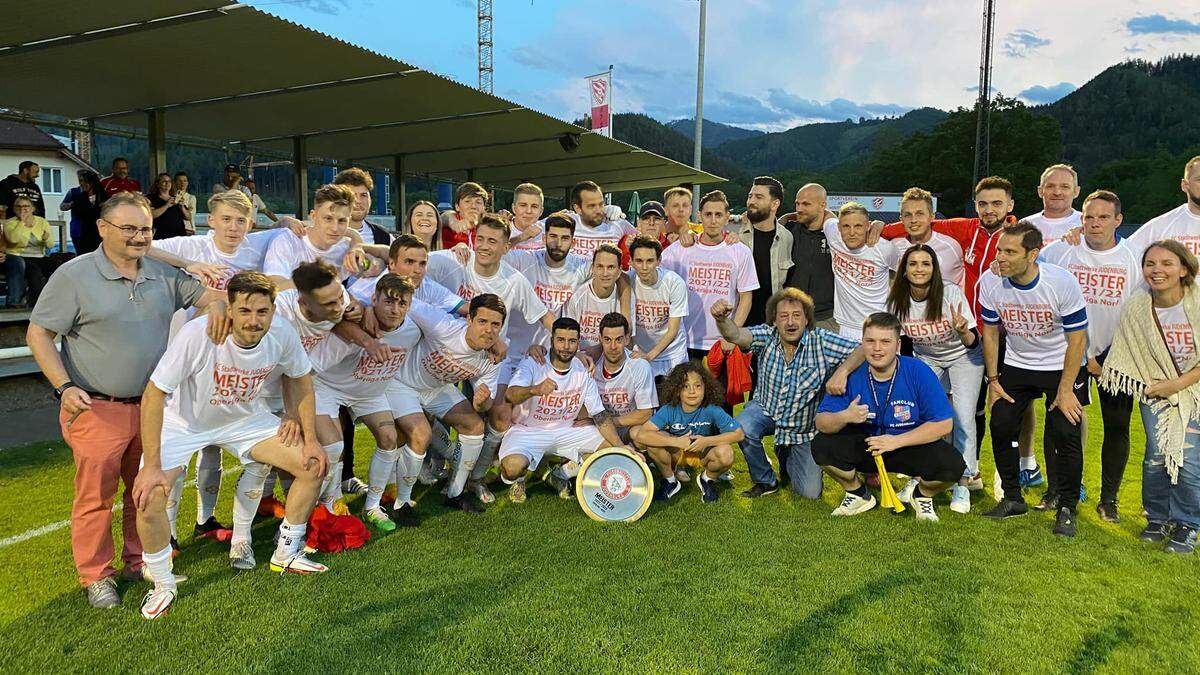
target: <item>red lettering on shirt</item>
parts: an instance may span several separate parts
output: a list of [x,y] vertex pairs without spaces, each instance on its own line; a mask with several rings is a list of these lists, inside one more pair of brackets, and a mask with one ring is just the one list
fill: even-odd
[[733,273],[732,263],[698,260],[689,262],[687,273],[687,283],[690,290],[702,295],[709,295],[721,297],[727,297],[731,294]]
[[1054,330],[1055,314],[1049,305],[1043,304],[1036,305],[1019,305],[1003,306],[997,311],[1009,335],[1027,338],[1034,338],[1050,334]]
[[876,264],[870,261],[859,259],[836,249],[833,252],[832,266],[834,274],[848,282],[860,285],[874,283],[879,270]]
[[235,405],[254,401],[262,384],[274,368],[274,364],[248,370],[227,364],[215,363],[213,373],[213,380],[214,390],[209,402],[210,405]]
[[1126,280],[1126,270],[1121,267],[1112,266],[1096,267],[1071,262],[1067,267],[1076,277],[1086,302],[1091,305],[1116,306],[1120,304],[1124,296]]
[[302,347],[306,353],[311,353],[313,349],[325,339],[328,335],[328,333],[322,333],[315,335],[302,336],[300,337]]
[[354,379],[365,382],[379,382],[391,379],[403,364],[407,354],[407,350],[399,347],[391,347],[391,356],[384,362],[377,361],[368,354],[364,353],[360,356],[353,373]]
[[444,351],[436,350],[431,352],[421,360],[421,365],[430,376],[439,381],[450,384],[474,377],[479,374],[480,370],[456,359]]
[[590,259],[596,249],[605,244],[616,246],[620,240],[619,236],[608,237],[586,238],[581,238],[578,234],[574,237],[572,248],[570,252]]
[[670,317],[670,308],[668,303],[659,301],[647,301],[637,300],[635,304],[635,323],[638,327],[653,331],[665,327]]
[[555,313],[573,297],[574,287],[569,285],[557,284],[546,284],[539,282],[533,287],[537,295],[547,307],[551,313]]
[[554,422],[566,419],[573,419],[578,413],[582,399],[582,391],[577,389],[560,392],[553,392],[539,397],[536,406],[531,414],[532,418],[537,421],[548,422]]
[[632,410],[632,397],[629,391],[625,389],[609,389],[600,391],[601,398],[606,408],[620,415],[626,414]]

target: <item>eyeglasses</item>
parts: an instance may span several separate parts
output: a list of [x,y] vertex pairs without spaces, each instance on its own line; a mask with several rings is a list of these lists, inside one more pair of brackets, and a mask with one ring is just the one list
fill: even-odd
[[154,232],[154,227],[138,227],[131,225],[117,225],[105,220],[104,222],[120,231],[126,239],[131,240],[137,236],[152,237]]

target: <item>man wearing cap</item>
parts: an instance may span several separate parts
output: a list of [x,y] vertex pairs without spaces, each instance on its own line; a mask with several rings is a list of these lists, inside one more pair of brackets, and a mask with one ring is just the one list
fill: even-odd
[[237,165],[232,163],[225,166],[222,182],[214,184],[211,192],[215,194],[231,190],[237,190],[243,192],[253,203],[253,197],[249,190],[242,183],[243,180]]
[[660,202],[651,200],[642,204],[638,214],[636,226],[637,232],[629,234],[621,240],[619,247],[622,253],[622,261],[630,261],[630,252],[629,248],[635,238],[645,236],[659,242],[661,248],[666,248],[670,244],[665,233],[665,226],[667,222],[666,210]]
[[[102,248],[67,262],[51,276],[34,309],[27,332],[27,342],[36,361],[61,401],[60,422],[64,439],[72,449],[76,469],[71,521],[72,552],[79,577],[93,608],[113,608],[120,604],[113,565],[112,508],[119,480],[125,483],[123,519],[125,577],[141,578],[142,549],[136,529],[132,487],[141,461],[140,400],[150,375],[165,350],[172,315],[179,309],[214,305],[208,321],[223,342],[228,322],[221,291],[206,291],[200,281],[179,270],[145,257],[152,239],[152,216],[148,200],[140,193],[119,192],[103,204],[98,222]],[[54,337],[61,336],[61,355],[54,345]]]

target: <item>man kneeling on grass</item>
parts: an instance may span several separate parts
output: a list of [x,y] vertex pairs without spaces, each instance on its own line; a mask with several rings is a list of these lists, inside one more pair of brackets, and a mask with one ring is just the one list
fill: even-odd
[[658,501],[668,500],[682,489],[676,477],[676,470],[684,466],[691,466],[703,470],[697,483],[703,503],[711,503],[719,499],[715,484],[720,475],[732,466],[734,455],[732,444],[741,442],[745,436],[742,428],[721,406],[724,402],[722,389],[708,369],[696,362],[685,362],[672,368],[663,384],[662,407],[642,426],[630,432],[635,444],[654,461],[662,477],[662,482],[656,495]]
[[815,422],[818,433],[812,443],[812,453],[817,464],[847,491],[845,497],[832,516],[857,515],[874,507],[877,503],[858,476],[859,472],[873,474],[877,472],[874,456],[883,454],[888,470],[909,475],[918,481],[911,498],[904,499],[913,505],[917,520],[938,521],[932,502],[933,496],[952,487],[964,473],[965,465],[962,455],[942,438],[952,433],[953,411],[937,377],[929,366],[917,359],[899,355],[901,323],[891,313],[873,313],[864,321],[862,344],[866,362],[853,371],[843,394],[827,396],[819,406]]

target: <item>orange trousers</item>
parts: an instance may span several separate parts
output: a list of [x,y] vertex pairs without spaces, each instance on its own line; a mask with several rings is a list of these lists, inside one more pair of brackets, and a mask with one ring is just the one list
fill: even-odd
[[71,519],[71,540],[73,556],[81,584],[85,586],[117,573],[113,563],[112,508],[120,480],[125,482],[122,513],[123,545],[122,559],[127,569],[135,569],[141,565],[142,548],[136,529],[136,510],[132,498],[132,487],[140,465],[142,450],[140,435],[140,405],[93,401],[90,411],[85,411],[73,420],[65,410],[60,410],[60,425],[64,439],[72,449],[76,469]]

